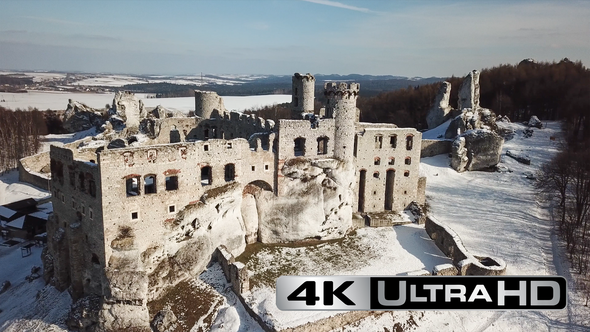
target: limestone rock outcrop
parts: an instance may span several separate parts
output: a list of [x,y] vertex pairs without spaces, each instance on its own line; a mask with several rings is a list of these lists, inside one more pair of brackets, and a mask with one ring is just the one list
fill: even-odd
[[259,202],[260,223],[258,232],[260,241],[266,243],[280,243],[296,241],[313,238],[330,239],[342,237],[352,225],[350,216],[352,212],[351,202],[354,173],[346,168],[346,164],[334,159],[312,161],[303,157],[288,159],[280,173],[290,179],[283,187],[280,196],[276,197],[270,192],[264,192]]
[[452,145],[451,160],[451,165],[457,172],[481,170],[484,170],[496,165],[500,162],[502,147],[504,139],[496,133],[492,131],[484,129],[477,129],[475,130],[470,130],[456,138]]
[[480,91],[479,78],[480,74],[478,70],[473,70],[466,76],[464,80],[459,89],[458,96],[458,109],[462,110],[466,108],[477,109],[479,108]]
[[86,130],[95,127],[100,127],[104,122],[102,112],[94,109],[82,103],[70,99],[66,110],[64,114],[63,126],[67,131],[71,133]]
[[480,108],[476,110],[468,109],[464,109],[462,113],[454,118],[449,125],[445,133],[445,138],[450,139],[454,138],[469,130],[482,129],[497,131],[498,127],[495,121],[495,114],[489,109]]
[[451,83],[445,81],[442,84],[437,94],[433,107],[429,111],[426,118],[427,124],[429,129],[435,128],[449,119],[450,113],[453,110],[449,104],[451,88]]
[[481,108],[479,104],[480,91],[479,80],[479,72],[475,70],[467,75],[461,85],[458,95],[458,110],[461,112],[451,122],[445,133],[445,139],[452,139],[460,135],[469,130],[482,129],[497,131],[498,127],[496,123],[496,115],[490,110],[485,108]]
[[122,120],[125,124],[127,128],[138,128],[141,120],[146,117],[146,112],[142,101],[137,98],[133,93],[125,91],[117,91],[112,104],[111,114]]

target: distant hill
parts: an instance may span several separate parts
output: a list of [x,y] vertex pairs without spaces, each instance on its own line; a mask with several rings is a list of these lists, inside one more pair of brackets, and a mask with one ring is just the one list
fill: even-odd
[[[231,77],[230,83],[227,76],[203,75],[203,83],[187,84],[179,84],[168,82],[129,84],[116,89],[132,91],[138,93],[152,93],[160,97],[169,97],[192,96],[194,89],[215,91],[220,95],[248,95],[271,94],[291,94],[291,75],[273,75],[254,78]],[[370,97],[385,91],[389,91],[426,84],[440,82],[443,78],[434,77],[426,78],[412,78],[388,75],[381,75],[377,76],[356,74],[344,75],[332,74],[328,75],[316,74],[316,96],[321,100],[323,84],[327,81],[335,81],[356,82],[361,84],[361,96]]]

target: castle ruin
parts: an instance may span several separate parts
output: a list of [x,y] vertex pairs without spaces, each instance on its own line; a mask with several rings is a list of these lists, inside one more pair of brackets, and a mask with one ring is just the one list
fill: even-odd
[[203,271],[216,247],[223,245],[235,256],[244,251],[246,244],[257,242],[274,243],[340,238],[353,228],[353,218],[361,219],[366,212],[401,211],[413,202],[423,204],[425,199],[425,178],[419,175],[421,133],[413,128],[398,128],[392,124],[360,123],[356,103],[360,87],[357,83],[326,83],[323,90],[327,100],[324,117],[305,115],[313,112],[315,77],[296,73],[293,77],[292,118],[273,121],[225,110],[222,99],[213,92],[195,91],[195,117],[183,118],[175,117],[140,120],[139,128],[149,128],[150,144],[108,148],[87,146],[72,148],[51,146],[51,187],[54,212],[48,223],[48,247],[43,256],[45,278],[61,290],[69,289],[74,301],[91,298],[100,302],[99,309],[78,328],[91,331],[99,320],[103,330],[117,330],[131,327],[149,330],[150,315],[145,303],[158,297],[165,288]]

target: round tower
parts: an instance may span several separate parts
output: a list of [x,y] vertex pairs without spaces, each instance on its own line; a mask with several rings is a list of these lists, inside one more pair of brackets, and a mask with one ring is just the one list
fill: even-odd
[[309,73],[302,75],[298,73],[295,73],[292,78],[292,101],[291,105],[292,109],[292,119],[302,119],[305,113],[314,113],[314,99],[315,77]]
[[222,115],[225,111],[223,101],[220,96],[218,96],[216,92],[211,91],[207,91],[195,90],[195,115],[206,119],[210,118],[214,110],[217,110],[219,115]]
[[359,83],[333,83],[332,82],[324,84],[324,93],[327,99],[326,112],[327,117],[335,117],[334,154],[335,157],[343,161],[352,163],[353,159],[354,149],[355,123],[357,118],[357,113],[356,102],[360,87]]

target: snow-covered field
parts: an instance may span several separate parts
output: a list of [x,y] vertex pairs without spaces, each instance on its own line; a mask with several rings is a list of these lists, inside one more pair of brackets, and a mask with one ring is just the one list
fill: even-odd
[[[30,107],[37,108],[40,110],[52,109],[53,110],[66,110],[68,103],[68,99],[72,99],[76,101],[81,102],[93,108],[102,109],[105,105],[113,103],[114,93],[101,94],[97,93],[78,93],[51,91],[31,91],[27,93],[0,93],[0,106],[12,109],[18,108],[23,109]],[[223,96],[224,104],[227,110],[243,111],[250,108],[288,102],[291,102],[291,95],[280,95],[275,95],[233,96]],[[148,94],[137,94],[140,99],[142,99],[146,107],[155,107],[159,105],[172,110],[176,110],[186,113],[195,109],[195,97],[164,98],[147,98]]]
[[68,84],[72,86],[95,86],[118,87],[130,84],[154,83],[190,84],[200,86],[206,84],[235,85],[250,81],[267,77],[263,75],[234,75],[230,74],[222,75],[177,75],[173,76],[161,75],[143,75],[139,76],[119,74],[72,74],[48,72],[26,72],[0,71],[0,75],[13,75],[17,77],[31,77],[34,82],[51,82],[60,81],[68,77]]

